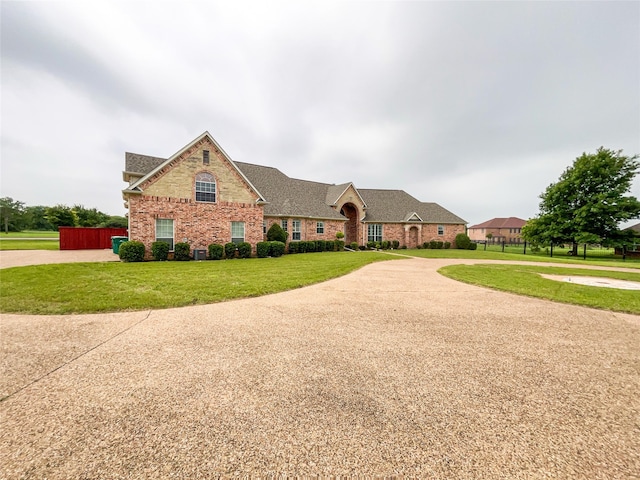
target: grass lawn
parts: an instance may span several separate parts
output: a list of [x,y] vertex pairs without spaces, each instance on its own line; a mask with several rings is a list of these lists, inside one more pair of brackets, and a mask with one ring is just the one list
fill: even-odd
[[548,267],[534,264],[528,265],[510,265],[480,264],[478,265],[454,265],[441,268],[438,272],[448,277],[467,283],[488,287],[508,292],[590,307],[636,314],[640,314],[640,292],[636,290],[626,290],[582,285],[543,278],[540,274],[571,276],[584,276],[603,277],[640,282],[640,272],[624,272],[578,269],[561,267]]
[[59,250],[59,242],[57,238],[53,238],[50,240],[38,240],[24,239],[26,240],[0,237],[0,250]]
[[59,239],[59,232],[55,231],[24,231],[20,232],[16,232],[0,233],[0,240],[5,239],[28,238],[44,238]]
[[61,314],[107,312],[166,308],[218,302],[233,299],[259,296],[283,291],[320,282],[343,275],[370,263],[399,258],[376,252],[357,254],[342,252],[317,253],[288,255],[278,258],[196,262],[94,263],[73,263],[17,267],[0,270],[0,311],[33,314]]
[[396,250],[393,252],[403,255],[425,258],[450,258],[473,259],[482,259],[512,261],[543,262],[571,265],[580,265],[633,268],[640,269],[640,260],[634,259],[628,259],[624,261],[619,257],[589,257],[585,260],[580,257],[563,256],[553,257],[539,253],[538,254],[504,253],[497,251],[445,249],[412,249],[410,250]]

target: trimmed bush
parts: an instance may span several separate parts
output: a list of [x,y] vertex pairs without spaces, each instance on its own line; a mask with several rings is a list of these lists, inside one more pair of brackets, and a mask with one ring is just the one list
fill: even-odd
[[317,253],[318,252],[324,252],[326,248],[325,249],[326,241],[324,240],[316,240],[315,245]]
[[344,233],[342,231],[338,231],[337,233],[336,231],[336,239],[337,239],[341,240],[340,239],[344,238]]
[[429,242],[429,248],[433,249],[437,249],[438,248],[437,246],[438,242],[434,240],[433,240]]
[[358,245],[357,242],[351,242],[350,244],[350,248],[355,251],[356,250],[358,249]]
[[144,261],[145,247],[143,243],[139,241],[126,241],[121,243],[119,247],[119,258],[124,262],[140,262]]
[[152,243],[151,248],[153,258],[157,261],[167,261],[170,248],[169,243],[162,241],[157,241]]
[[425,250],[426,249],[430,248],[430,243],[428,242],[424,242],[422,246]]
[[470,249],[471,241],[468,235],[463,233],[461,233],[456,235],[455,240],[455,248],[460,249]]
[[271,246],[271,242],[266,242],[262,241],[264,242],[258,242],[256,246],[256,253],[258,258],[265,258],[269,256]]
[[224,250],[224,249],[223,245],[215,243],[208,245],[208,255],[209,259],[214,260],[219,260],[223,258]]
[[335,247],[335,243],[333,240],[329,240],[325,242],[325,251],[334,251]]
[[365,245],[361,245],[357,248],[360,248],[358,249],[362,251],[366,250],[367,247]]
[[417,245],[417,249],[422,249],[423,247],[423,245],[419,244]]
[[284,254],[285,250],[285,244],[284,242],[276,241],[271,241],[273,242],[269,242],[269,255],[272,257],[280,257]]
[[381,248],[384,250],[388,250],[390,247],[390,242],[386,240],[385,240],[381,242]]
[[304,241],[298,241],[298,252],[301,253],[306,253],[307,251],[307,243]]
[[451,245],[451,243],[449,242],[444,242],[444,249],[450,249]]
[[372,249],[376,248],[376,242],[372,241],[368,241],[366,245],[368,249]]
[[273,223],[267,232],[267,241],[278,241],[286,244],[287,236],[288,238],[288,233],[284,231],[278,223]]
[[442,249],[444,245],[444,242],[442,241],[437,241],[436,244],[436,248],[438,249]]
[[252,251],[252,247],[250,243],[246,242],[242,242],[238,244],[238,254],[239,258],[244,258],[242,259],[250,258],[251,256]]
[[392,248],[394,249],[398,249],[400,245],[400,242],[397,240],[393,240],[392,243]]
[[290,254],[294,254],[299,252],[299,242],[295,241],[291,241],[293,242],[289,242],[288,247],[288,251]]
[[478,245],[477,243],[472,242],[469,246],[468,250],[476,250]]
[[335,243],[337,252],[338,251],[343,251],[344,249],[345,242],[342,240],[336,240]]
[[231,259],[235,258],[236,254],[237,246],[234,242],[229,242],[224,245],[225,257],[225,258],[230,259]]
[[190,247],[189,243],[183,242],[177,242],[174,247],[174,259],[177,261],[187,261],[191,259],[190,252]]
[[309,252],[315,252],[316,250],[316,245],[315,241],[307,241],[306,244],[306,251]]

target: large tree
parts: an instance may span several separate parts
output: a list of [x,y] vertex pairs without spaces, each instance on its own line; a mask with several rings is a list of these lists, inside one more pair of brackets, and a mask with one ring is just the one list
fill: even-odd
[[2,221],[2,228],[6,234],[9,230],[18,231],[22,230],[22,217],[25,207],[24,203],[13,199],[10,197],[0,198],[0,217]]
[[67,206],[63,205],[58,205],[51,207],[47,208],[46,213],[46,220],[57,230],[61,226],[76,226],[77,222],[77,218],[75,214],[71,208]]
[[531,243],[545,244],[572,243],[576,254],[578,243],[599,243],[605,245],[616,245],[628,240],[628,233],[619,228],[619,223],[640,217],[640,201],[629,193],[634,177],[639,173],[640,167],[637,156],[624,156],[621,151],[608,150],[602,147],[593,154],[584,153],[574,161],[572,166],[566,169],[557,182],[548,186],[544,193],[540,195],[541,201],[539,215],[527,222],[522,231],[523,238]]

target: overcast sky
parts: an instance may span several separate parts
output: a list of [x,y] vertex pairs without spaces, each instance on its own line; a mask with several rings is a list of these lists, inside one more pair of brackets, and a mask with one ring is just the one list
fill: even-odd
[[[530,218],[538,213],[539,196],[580,155],[603,146],[631,155],[640,153],[640,2],[366,2],[296,2],[82,1],[14,2],[1,0],[1,196],[8,196],[30,205],[79,204],[113,215],[124,215],[122,173],[126,151],[167,158],[207,130],[234,160],[275,167],[291,177],[330,183],[353,182],[357,188],[403,189],[420,200],[437,202],[473,225],[497,217]],[[640,181],[637,177],[631,193],[640,198]]]

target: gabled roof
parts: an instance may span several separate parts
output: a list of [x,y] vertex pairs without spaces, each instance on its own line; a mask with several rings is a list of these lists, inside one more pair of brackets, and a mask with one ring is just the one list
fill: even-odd
[[268,202],[264,208],[264,214],[274,216],[295,216],[326,219],[346,219],[340,213],[327,204],[327,191],[334,185],[290,178],[275,168],[240,162],[236,162],[237,166],[265,197],[263,198]]
[[359,189],[360,194],[368,206],[364,222],[396,223],[410,221],[414,215],[418,216],[423,222],[449,224],[466,224],[466,221],[434,202],[422,202],[402,190],[363,189]]
[[[186,151],[202,140],[206,139],[211,143],[221,152],[240,176],[246,181],[249,186],[258,196],[257,201],[260,202],[264,201],[264,197],[260,192],[243,173],[211,135],[207,130],[205,132],[189,143],[167,159],[161,159],[157,157],[153,157],[135,154],[125,154],[125,162],[131,160],[131,168],[145,169],[147,171],[135,173],[145,173],[142,177],[131,184],[124,192],[134,192],[140,190],[139,186],[145,181],[159,171],[166,165],[178,158]],[[128,169],[129,164],[126,163],[127,172],[134,173]]]
[[494,218],[485,222],[475,225],[468,227],[469,229],[484,228],[502,229],[507,228],[521,228],[525,225],[527,221],[516,217],[509,217],[507,218]]
[[355,187],[352,182],[348,182],[343,184],[337,185],[329,185],[326,199],[326,203],[330,205],[335,206],[342,195],[351,187],[352,187],[355,192],[358,196],[366,209],[366,204]]
[[626,228],[623,230],[631,230],[635,232],[636,234],[640,234],[640,223],[633,225]]

